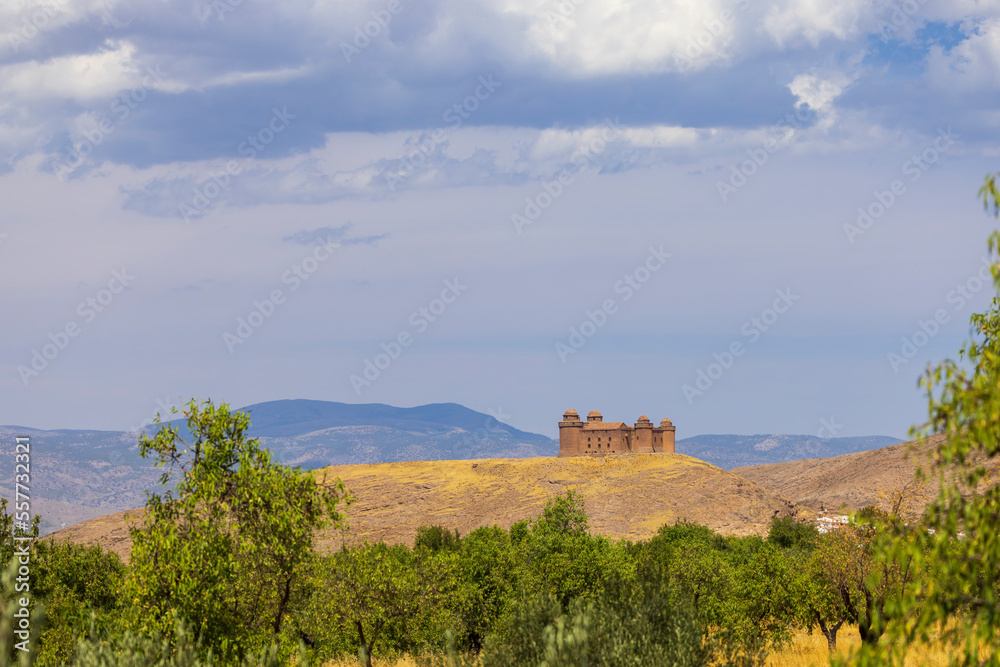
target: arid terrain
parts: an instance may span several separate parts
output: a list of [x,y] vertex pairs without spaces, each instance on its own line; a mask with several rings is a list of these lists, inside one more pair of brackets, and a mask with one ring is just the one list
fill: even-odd
[[[917,441],[904,442],[875,450],[821,459],[811,459],[757,466],[735,468],[732,472],[771,489],[799,505],[814,510],[836,511],[840,509],[855,510],[878,501],[878,493],[900,487],[914,480],[917,466],[928,466],[927,453],[941,441],[941,436],[935,436],[922,444]],[[926,486],[924,493],[935,493],[937,488],[932,479]]]
[[[650,454],[584,458],[490,459],[330,466],[316,473],[341,478],[356,499],[347,512],[350,529],[345,533],[330,528],[320,536],[320,549],[335,549],[346,539],[350,544],[362,540],[410,543],[420,525],[439,524],[466,534],[478,526],[499,525],[504,527],[539,514],[547,500],[571,488],[583,498],[593,532],[617,539],[643,539],[651,537],[660,526],[682,519],[703,523],[724,534],[740,535],[765,533],[773,515],[797,514],[797,506],[770,489],[692,457],[679,454]],[[130,548],[125,516],[140,517],[141,509],[96,518],[55,532],[53,538],[85,543],[97,543],[126,557]]]

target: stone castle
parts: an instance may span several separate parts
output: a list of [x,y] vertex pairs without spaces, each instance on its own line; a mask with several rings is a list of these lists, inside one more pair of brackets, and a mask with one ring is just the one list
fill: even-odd
[[595,410],[589,413],[586,422],[582,421],[575,410],[569,409],[563,416],[563,420],[559,422],[560,444],[559,457],[589,455],[600,456],[623,453],[675,453],[675,428],[669,419],[663,419],[658,427],[654,427],[647,416],[641,416],[634,426],[629,426],[622,422],[604,422],[601,413]]

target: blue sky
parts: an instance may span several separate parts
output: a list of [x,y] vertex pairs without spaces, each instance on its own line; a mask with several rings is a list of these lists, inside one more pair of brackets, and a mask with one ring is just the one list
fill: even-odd
[[817,2],[810,0],[672,2],[487,0],[261,1],[48,0],[0,6],[0,269],[4,281],[0,373],[0,423],[47,428],[126,429],[190,395],[244,405],[283,397],[412,405],[452,401],[495,413],[519,428],[554,435],[562,411],[600,409],[609,420],[671,417],[681,437],[704,433],[814,433],[834,422],[837,435],[904,435],[926,412],[917,380],[928,363],[954,356],[969,333],[968,316],[987,307],[994,290],[979,274],[992,224],[974,195],[985,174],[1000,169],[1000,2]]

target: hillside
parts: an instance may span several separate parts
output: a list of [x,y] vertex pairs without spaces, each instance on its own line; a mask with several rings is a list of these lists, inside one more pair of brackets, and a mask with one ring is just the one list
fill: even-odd
[[[734,468],[733,473],[769,488],[798,504],[814,510],[824,507],[828,510],[835,510],[843,506],[851,510],[875,503],[879,489],[891,489],[913,480],[916,468],[927,463],[926,451],[940,443],[940,436],[934,436],[921,445],[916,441],[905,442],[875,450],[843,455],[831,458],[803,460],[765,465]],[[931,485],[929,491],[937,488]]]
[[901,442],[899,439],[887,436],[873,436],[822,438],[804,435],[770,434],[744,435],[722,435],[706,434],[678,440],[676,444],[676,451],[701,459],[728,470],[748,466],[755,466],[801,460],[831,457],[880,448]]
[[[477,527],[495,524],[506,527],[520,520],[539,515],[547,500],[571,488],[582,496],[593,532],[613,538],[644,539],[652,536],[661,525],[685,519],[703,523],[727,535],[764,534],[774,514],[796,514],[798,507],[773,491],[704,462],[681,454],[617,455],[601,459],[580,457],[416,462],[332,466],[321,471],[342,479],[357,499],[348,512],[350,531],[344,535],[332,529],[319,536],[321,549],[336,549],[344,538],[351,542],[365,539],[409,544],[419,525],[440,524],[465,534]],[[56,539],[99,544],[127,556],[129,545],[123,512],[68,527],[53,534]],[[127,513],[137,517],[141,511]]]

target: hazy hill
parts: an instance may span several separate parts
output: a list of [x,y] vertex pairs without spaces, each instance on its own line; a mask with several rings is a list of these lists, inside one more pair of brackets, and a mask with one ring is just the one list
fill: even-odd
[[[678,454],[613,455],[602,459],[582,457],[415,462],[332,466],[323,471],[342,480],[357,499],[347,512],[351,530],[345,535],[333,530],[326,531],[319,539],[321,550],[336,549],[344,538],[351,542],[364,539],[410,544],[419,525],[439,524],[466,534],[477,526],[497,524],[504,527],[539,514],[547,500],[571,488],[582,496],[593,532],[614,538],[647,539],[662,525],[684,519],[701,522],[727,535],[764,534],[773,516],[797,513],[795,505],[771,490],[699,460]],[[57,532],[54,538],[86,543],[98,543],[126,556],[130,547],[124,513],[84,522]],[[127,514],[139,517],[141,509]]]
[[703,435],[677,440],[676,451],[710,462],[725,469],[732,469],[743,466],[753,466],[808,459],[839,456],[845,454],[876,449],[901,442],[899,439],[886,436],[843,437],[826,439],[803,435]]
[[480,458],[517,458],[537,456],[555,456],[558,452],[558,443],[545,436],[519,430],[498,421],[493,417],[453,403],[433,404],[411,408],[400,408],[382,404],[351,404],[306,400],[281,400],[247,406],[253,426],[251,433],[273,452],[279,461],[309,469],[336,464]]

